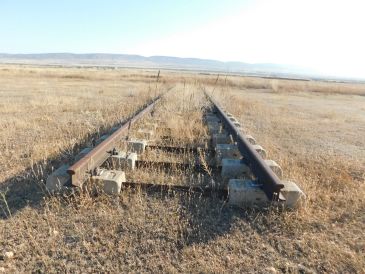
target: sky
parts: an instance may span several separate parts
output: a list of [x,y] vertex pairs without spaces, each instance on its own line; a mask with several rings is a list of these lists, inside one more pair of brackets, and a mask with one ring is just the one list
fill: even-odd
[[365,1],[359,0],[226,0],[137,0],[131,1],[119,0],[0,0],[0,53],[34,53],[57,52],[90,53],[118,53],[137,54],[147,56],[157,55],[204,58],[225,61],[239,61],[251,63],[269,63],[284,64],[312,69],[323,74],[338,76],[365,78]]

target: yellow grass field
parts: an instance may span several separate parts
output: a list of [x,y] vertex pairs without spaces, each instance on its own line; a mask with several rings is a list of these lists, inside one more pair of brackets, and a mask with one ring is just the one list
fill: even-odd
[[[157,70],[59,68],[0,65],[0,237],[0,273],[37,272],[55,273],[116,272],[175,272],[327,273],[365,273],[365,85],[265,79],[249,77],[208,75],[174,71],[162,71],[157,82]],[[254,137],[268,152],[269,157],[281,165],[285,178],[296,182],[307,195],[306,204],[298,210],[248,209],[231,208],[222,199],[178,193],[167,195],[129,190],[121,192],[118,201],[105,195],[91,196],[82,192],[67,196],[52,196],[45,190],[45,180],[52,171],[64,163],[71,163],[78,152],[109,130],[113,125],[126,118],[151,98],[168,90],[168,94],[156,112],[173,129],[172,134],[184,144],[201,144],[207,136],[202,120],[202,111],[209,105],[202,94],[204,90],[210,93],[241,122],[245,131]],[[180,177],[165,179],[176,183]],[[148,173],[143,179],[150,178]]]

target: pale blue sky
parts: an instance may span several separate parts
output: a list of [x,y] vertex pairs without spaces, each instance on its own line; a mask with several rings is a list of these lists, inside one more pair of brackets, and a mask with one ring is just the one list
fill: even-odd
[[133,51],[133,47],[155,39],[159,39],[178,32],[191,30],[195,27],[212,21],[222,16],[233,13],[238,9],[242,9],[251,1],[229,0],[200,0],[196,1],[140,0],[129,1],[121,0],[29,0],[0,0],[0,30],[1,38],[0,51],[10,53],[41,52],[118,52]]
[[0,0],[0,52],[13,53],[69,52],[80,53],[98,52],[139,54],[147,56],[154,55],[165,55],[187,57],[209,58],[225,61],[239,61],[255,63],[274,63],[289,64],[311,68],[323,73],[345,76],[365,77],[365,40],[363,36],[365,1],[359,0],[192,0],[149,0],[122,1],[112,0]]

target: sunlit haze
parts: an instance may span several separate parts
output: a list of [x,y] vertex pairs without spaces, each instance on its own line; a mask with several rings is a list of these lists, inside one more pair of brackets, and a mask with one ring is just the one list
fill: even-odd
[[78,53],[94,52],[140,54],[145,56],[158,55],[205,58],[227,61],[239,61],[253,63],[268,63],[285,64],[308,68],[323,74],[351,77],[365,77],[365,39],[363,34],[365,2],[352,0],[342,1],[313,0],[241,1],[133,1],[74,1],[5,1],[0,1],[0,52],[9,53],[71,52]]

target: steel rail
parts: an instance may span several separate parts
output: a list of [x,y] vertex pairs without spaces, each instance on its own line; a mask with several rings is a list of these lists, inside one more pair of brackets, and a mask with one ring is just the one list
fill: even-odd
[[120,128],[115,131],[106,139],[96,146],[88,153],[78,161],[68,168],[67,172],[71,177],[71,185],[81,187],[84,182],[88,176],[92,175],[93,171],[107,160],[115,146],[118,141],[121,140],[123,134],[126,133],[133,124],[146,114],[152,111],[155,105],[158,103],[162,96],[159,96],[154,99],[147,105],[140,110],[133,116],[123,124]]
[[278,177],[271,169],[264,160],[245,137],[241,131],[236,127],[226,114],[222,108],[217,101],[216,101],[210,96],[205,92],[206,97],[211,101],[226,130],[232,135],[237,144],[238,148],[244,159],[249,166],[251,170],[256,177],[259,184],[261,184],[264,191],[270,200],[280,200],[284,199],[280,193],[280,191],[284,186]]

